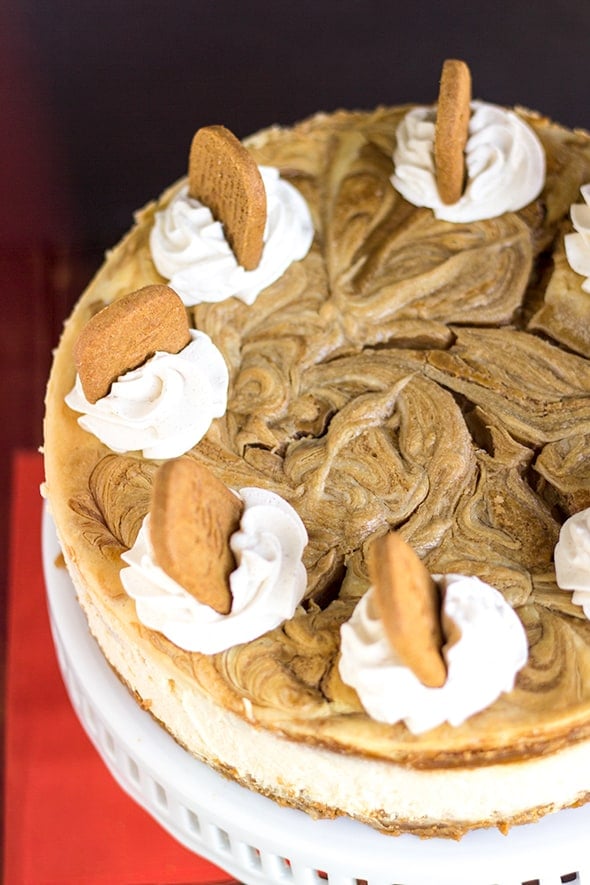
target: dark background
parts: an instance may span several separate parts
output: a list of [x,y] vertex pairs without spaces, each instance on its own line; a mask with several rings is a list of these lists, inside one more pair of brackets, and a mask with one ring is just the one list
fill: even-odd
[[[133,212],[185,171],[190,140],[198,126],[221,122],[241,136],[274,123],[288,124],[319,110],[372,107],[379,104],[435,101],[442,61],[447,57],[463,57],[471,66],[475,96],[506,105],[519,104],[542,111],[563,124],[590,129],[590,1],[516,0],[506,3],[448,0],[390,0],[276,0],[272,2],[229,0],[144,0],[0,0],[0,469],[0,652],[6,640],[5,599],[11,449],[41,445],[44,385],[63,319],[109,248],[131,224]],[[2,724],[3,658],[0,654],[0,728]]]
[[3,87],[0,144],[10,206],[0,224],[0,238],[55,237],[62,227],[78,242],[100,246],[111,244],[130,224],[132,212],[183,172],[191,136],[200,125],[222,122],[241,136],[273,123],[289,124],[318,110],[372,107],[376,104],[435,100],[442,61],[449,56],[462,57],[471,65],[475,95],[497,103],[520,104],[542,111],[562,123],[590,128],[590,1],[517,0],[507,3],[460,2],[453,0],[416,0],[412,3],[380,0],[277,0],[270,2],[230,0],[144,0],[19,0],[0,17],[4,60],[9,66]]

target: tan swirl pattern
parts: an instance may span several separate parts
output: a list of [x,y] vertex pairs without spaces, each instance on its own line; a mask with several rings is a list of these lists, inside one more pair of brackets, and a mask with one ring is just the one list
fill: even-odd
[[[371,537],[398,528],[433,571],[475,574],[500,589],[520,613],[529,633],[531,657],[511,697],[497,702],[498,718],[518,726],[534,715],[558,716],[590,706],[590,631],[580,612],[556,586],[551,556],[562,518],[590,499],[590,363],[563,332],[553,335],[542,308],[550,261],[544,251],[556,237],[579,185],[590,176],[590,150],[587,140],[564,132],[541,118],[532,118],[549,156],[547,187],[537,202],[523,212],[469,225],[452,225],[406,203],[390,185],[395,129],[404,109],[315,117],[290,131],[272,130],[250,143],[257,161],[277,165],[308,200],[317,231],[312,251],[248,307],[235,300],[193,308],[193,322],[214,339],[231,369],[229,409],[192,453],[230,486],[259,485],[276,490],[299,510],[311,538],[305,557],[309,578],[306,604],[291,622],[260,639],[210,659],[195,658],[158,642],[219,699],[247,699],[259,720],[276,711],[297,732],[310,718],[325,720],[325,741],[349,726],[348,745],[373,743],[375,753],[414,743],[424,749],[431,738],[413,738],[400,729],[388,731],[362,717],[357,697],[338,680],[338,628],[368,584],[363,554]],[[95,465],[90,482],[92,513],[118,544],[130,546],[148,506],[152,467],[136,458],[107,455]],[[463,740],[493,732],[489,711],[473,718]],[[138,259],[126,255],[126,274],[135,260],[138,278],[158,279],[138,245]],[[460,751],[462,742],[441,728],[437,738]],[[136,241],[140,243],[151,223],[151,209],[144,215]],[[562,299],[551,298],[551,311],[568,310]]]

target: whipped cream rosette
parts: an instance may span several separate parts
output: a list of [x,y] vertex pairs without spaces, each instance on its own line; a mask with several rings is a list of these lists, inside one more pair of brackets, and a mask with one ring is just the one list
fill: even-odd
[[576,232],[565,235],[564,239],[567,259],[573,270],[586,278],[582,285],[582,291],[590,293],[590,184],[586,184],[580,190],[584,203],[571,205],[571,220]]
[[540,194],[545,182],[545,153],[537,136],[530,126],[513,111],[480,101],[473,101],[465,151],[467,182],[462,195],[457,202],[447,205],[441,200],[436,183],[433,146],[435,137],[436,107],[416,107],[404,117],[397,131],[397,143],[393,155],[395,171],[391,179],[393,185],[400,194],[413,205],[431,208],[438,219],[459,223],[464,223],[493,218],[508,212],[517,211],[530,203]]
[[428,687],[421,682],[410,668],[404,665],[390,643],[374,603],[374,591],[371,587],[357,605],[350,620],[341,626],[341,654],[339,668],[343,681],[355,689],[365,710],[375,720],[391,724],[402,721],[416,735],[446,722],[457,727],[469,717],[489,706],[503,693],[513,689],[516,675],[527,661],[528,649],[526,634],[518,616],[497,590],[477,578],[450,574],[434,577],[443,593],[442,616],[443,634],[449,638],[442,651],[447,665],[447,679],[441,687]]
[[139,367],[124,373],[111,386],[109,393],[91,404],[86,397],[78,374],[74,387],[65,398],[66,404],[74,411],[83,413],[78,421],[83,428],[94,435],[116,453],[140,450],[146,458],[163,459],[176,457],[188,451],[205,435],[214,418],[223,416],[226,409],[229,373],[222,355],[206,333],[192,329],[190,333],[191,342],[177,354],[158,352]]
[[293,616],[306,588],[307,578],[301,557],[307,542],[306,530],[296,511],[283,499],[273,492],[252,487],[240,489],[239,496],[244,505],[239,530],[232,535],[229,542],[238,566],[228,577],[233,600],[230,614],[220,614],[211,607],[200,602],[167,574],[156,562],[150,540],[150,516],[145,518],[133,548],[121,556],[128,566],[121,571],[121,580],[126,591],[135,601],[138,618],[145,626],[159,631],[177,646],[186,650],[212,654],[255,639]]
[[158,271],[180,296],[187,307],[203,302],[218,302],[234,296],[250,306],[263,289],[281,277],[291,263],[303,259],[308,252],[314,236],[313,224],[306,201],[297,189],[279,175],[278,168],[260,166],[259,170],[266,191],[267,215],[263,239],[262,257],[257,267],[246,271],[238,262],[225,236],[223,224],[214,218],[211,210],[189,194],[188,185],[182,186],[174,196],[166,208],[156,213],[150,237],[151,255]]
[[590,507],[575,514],[566,520],[560,530],[559,540],[555,548],[554,556],[557,585],[564,590],[572,591],[572,599],[573,603],[582,607],[586,617],[590,619]]

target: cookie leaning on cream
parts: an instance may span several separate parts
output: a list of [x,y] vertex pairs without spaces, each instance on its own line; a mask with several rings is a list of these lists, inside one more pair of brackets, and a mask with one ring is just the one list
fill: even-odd
[[449,59],[443,64],[437,107],[434,147],[437,189],[444,204],[453,204],[459,200],[463,192],[466,172],[464,152],[468,137],[471,96],[471,76],[468,66],[461,60]]
[[146,458],[173,458],[185,453],[204,436],[214,418],[225,413],[227,401],[228,371],[223,357],[207,334],[189,328],[184,306],[174,291],[167,286],[146,286],[123,296],[92,315],[76,341],[74,355],[77,370],[74,386],[65,398],[67,405],[80,414],[77,422],[115,452],[141,450]]
[[415,734],[420,734],[445,722],[458,726],[491,704],[503,693],[512,691],[517,675],[527,662],[528,646],[525,629],[513,610],[495,589],[476,578],[457,575],[431,576],[413,551],[397,533],[390,534],[372,543],[368,562],[372,585],[356,607],[351,619],[342,625],[339,671],[344,682],[356,690],[363,706],[374,719],[391,725],[401,721]]
[[215,218],[223,222],[225,235],[240,265],[247,270],[253,270],[258,266],[262,253],[267,211],[266,195],[262,178],[256,164],[247,150],[229,130],[221,126],[211,126],[200,129],[193,138],[189,158],[189,195],[210,208]]
[[385,631],[393,647],[401,659],[424,684],[431,687],[439,687],[444,684],[447,673],[442,651],[443,637],[440,614],[441,606],[440,592],[436,584],[421,561],[397,533],[390,533],[372,543],[368,557],[368,567],[375,591],[375,603]]
[[276,493],[252,487],[231,491],[204,466],[186,456],[160,465],[155,475],[149,510],[143,521],[132,548],[121,556],[127,566],[119,573],[123,587],[136,604],[137,615],[142,624],[159,631],[181,649],[209,654],[229,650],[237,644],[257,639],[293,616],[305,593],[306,575],[301,559],[307,540],[307,533],[295,510]]
[[[93,632],[114,668],[183,746],[218,770],[278,801],[321,816],[350,815],[387,832],[457,837],[476,826],[512,826],[590,797],[590,626],[579,604],[556,584],[553,552],[560,528],[589,482],[586,436],[590,425],[590,347],[572,324],[585,280],[561,265],[570,208],[590,176],[590,138],[531,113],[472,101],[465,155],[466,182],[458,202],[445,205],[438,190],[434,151],[436,106],[320,114],[290,129],[269,128],[244,144],[264,180],[269,206],[262,258],[253,272],[237,263],[219,220],[179,182],[139,214],[136,226],[111,254],[65,327],[48,387],[45,447],[48,498],[76,588]],[[63,404],[75,381],[74,346],[98,302],[108,304],[148,284],[169,285],[181,293],[193,335],[205,335],[223,365],[208,376],[209,355],[197,364],[207,429],[186,449],[157,447],[158,429],[140,430],[118,453],[78,422],[78,413]],[[180,455],[197,463],[243,499],[244,510],[229,543],[237,564],[229,576],[233,607],[227,615],[201,603],[154,563],[149,536],[151,493],[162,461]],[[392,532],[403,537],[440,589],[444,684],[427,687],[397,657],[376,604],[369,554]],[[349,682],[347,666],[361,676],[358,686]]]
[[93,404],[99,399],[107,395],[112,384],[120,375],[141,365],[158,351],[177,353],[189,344],[190,336],[186,313],[180,300],[173,290],[164,285],[151,285],[131,293],[97,313],[82,331],[77,340],[75,352],[75,361],[83,391],[88,401]]
[[208,605],[221,614],[228,614],[232,604],[229,576],[235,567],[235,560],[229,545],[230,537],[238,528],[243,506],[239,499],[205,468],[187,458],[166,462],[155,475],[150,516],[150,537],[156,560],[166,572],[203,604]]

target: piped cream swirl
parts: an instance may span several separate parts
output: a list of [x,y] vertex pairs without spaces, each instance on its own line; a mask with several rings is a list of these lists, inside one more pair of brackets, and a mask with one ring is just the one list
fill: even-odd
[[210,209],[188,195],[188,186],[182,187],[166,208],[156,214],[150,237],[150,246],[153,260],[159,272],[179,295],[187,307],[203,302],[218,302],[234,296],[251,306],[260,292],[280,277],[292,262],[300,260],[308,253],[315,231],[306,201],[296,188],[279,176],[279,171],[272,167],[259,167],[267,197],[267,218],[262,256],[258,268],[248,271],[239,265],[225,237],[222,224],[214,219]]
[[221,417],[226,411],[229,377],[228,370],[222,354],[205,332],[190,330],[191,342],[177,354],[158,352],[141,366],[122,375],[112,385],[108,394],[92,404],[86,399],[79,376],[65,401],[72,410],[83,413],[78,419],[80,426],[100,439],[108,448],[117,453],[140,450],[146,458],[163,459],[178,457],[191,449],[206,433],[215,417]]
[[476,578],[452,574],[436,578],[443,594],[443,628],[446,636],[459,634],[458,640],[446,644],[443,650],[448,669],[446,683],[440,688],[425,687],[409,668],[403,665],[391,646],[376,610],[372,587],[359,601],[350,620],[341,626],[341,655],[339,667],[343,681],[355,689],[365,710],[375,720],[391,724],[403,721],[413,733],[419,734],[445,722],[457,727],[475,713],[486,708],[502,693],[512,690],[516,675],[526,662],[528,654],[527,638],[520,619],[498,591]]
[[590,508],[579,512],[568,518],[561,528],[558,542],[555,548],[554,557],[557,584],[561,589],[572,591],[572,603],[582,606],[585,616],[590,619]]
[[496,217],[510,211],[516,211],[527,205],[538,196],[544,186],[546,161],[543,148],[533,129],[513,111],[475,100],[471,105],[472,113],[469,125],[469,135],[465,151],[467,182],[464,193],[456,203],[447,206],[441,201],[436,184],[433,150],[435,129],[436,107],[416,107],[406,115],[397,130],[397,144],[394,154],[395,172],[391,179],[394,186],[405,199],[417,206],[431,208],[438,219],[454,222],[469,222]]
[[571,219],[576,232],[565,235],[565,246],[567,259],[573,270],[586,278],[581,287],[583,291],[590,293],[590,184],[586,184],[581,189],[581,194],[584,200],[583,204],[575,204],[571,206]]
[[245,503],[239,530],[231,536],[230,545],[236,559],[237,567],[230,575],[230,587],[233,599],[231,613],[224,615],[201,603],[174,580],[156,563],[149,537],[149,515],[145,518],[133,548],[121,556],[128,566],[121,571],[121,580],[126,591],[135,601],[138,618],[146,627],[159,631],[178,647],[191,651],[212,654],[255,639],[292,617],[305,592],[307,576],[301,557],[307,542],[307,534],[301,519],[291,505],[275,493],[254,487],[240,489],[239,496]]

